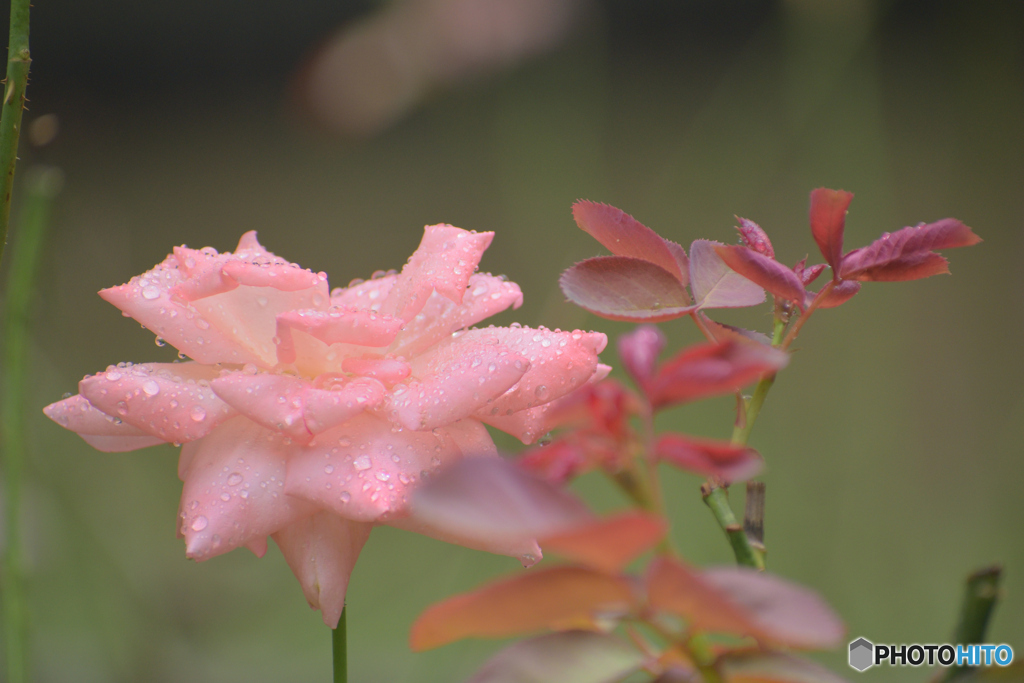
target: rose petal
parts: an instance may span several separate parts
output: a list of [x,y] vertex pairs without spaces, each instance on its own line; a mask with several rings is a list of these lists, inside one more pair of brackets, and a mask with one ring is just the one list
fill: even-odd
[[124,452],[167,442],[143,431],[117,418],[110,416],[91,405],[87,399],[80,395],[76,395],[52,404],[42,409],[45,415],[63,427],[78,434],[88,443],[99,450],[106,452]]
[[299,581],[307,600],[312,608],[321,610],[324,622],[330,628],[336,628],[345,605],[345,596],[350,576],[360,552],[369,536],[373,525],[350,521],[328,511],[320,511],[294,522],[272,534],[288,564]]
[[262,536],[267,536],[317,510],[315,505],[285,493],[286,462],[299,446],[288,445],[286,438],[239,416],[227,421],[196,444],[187,468],[179,512],[180,530],[186,541],[186,556],[200,561],[229,551]]
[[307,443],[317,434],[337,425],[369,408],[374,408],[384,397],[384,387],[374,380],[366,379],[339,385],[337,390],[316,389],[309,381],[299,377],[266,373],[251,374],[238,370],[212,381],[212,388],[221,399],[247,417],[267,428],[284,434],[301,443]]
[[521,379],[532,365],[525,358],[500,345],[466,343],[441,347],[437,353],[425,358],[417,359],[413,366],[414,373],[423,379],[394,387],[390,398],[389,415],[405,428],[413,430],[431,429],[457,421],[472,414],[504,393]]
[[[451,430],[468,428],[462,424],[429,431],[394,430],[389,422],[369,413],[362,413],[342,424],[317,436],[314,442],[297,450],[288,463],[287,492],[332,510],[349,519],[366,522],[381,521],[386,515],[399,513],[405,508],[408,495],[421,479],[432,474],[444,464],[461,458],[463,454]],[[485,429],[477,422],[476,428]]]
[[183,443],[202,438],[218,425],[234,414],[234,410],[216,396],[208,383],[219,374],[219,367],[193,363],[149,363],[121,367],[112,365],[104,372],[85,377],[79,384],[80,393],[94,406],[109,415],[115,416],[151,435],[170,442]]
[[404,323],[401,319],[377,313],[367,309],[360,309],[332,305],[327,311],[304,310],[286,311],[277,315],[277,356],[279,363],[295,363],[297,357],[292,330],[299,330],[306,333],[328,345],[340,343],[372,347],[386,347],[391,343]]
[[461,303],[470,277],[472,276],[483,253],[491,243],[494,232],[474,233],[445,224],[426,226],[421,243],[399,275],[381,310],[386,314],[408,321],[419,313],[434,290],[456,303]]
[[593,375],[582,387],[560,398],[543,405],[516,412],[511,415],[503,414],[491,414],[491,409],[487,408],[477,412],[476,416],[482,421],[519,439],[525,444],[529,444],[572,418],[564,412],[563,408],[588,386],[592,385],[606,378],[612,369],[610,366],[598,363]]
[[606,346],[607,338],[603,333],[579,331],[565,332],[543,328],[534,329],[526,327],[498,328],[489,327],[485,329],[472,329],[456,338],[447,349],[442,347],[442,352],[460,356],[466,345],[485,344],[498,344],[529,360],[529,369],[512,388],[478,413],[482,415],[507,415],[555,400],[582,385],[593,375],[598,363],[598,355]]
[[456,331],[473,325],[512,306],[517,309],[523,303],[523,295],[518,285],[495,276],[477,273],[471,277],[461,303],[457,304],[436,292],[429,297],[422,310],[407,323],[398,334],[388,350],[392,354],[410,357],[419,354]]
[[166,260],[141,276],[134,277],[128,283],[99,291],[101,297],[135,319],[179,351],[201,363],[260,363],[260,357],[249,349],[239,346],[232,337],[215,327],[191,305],[173,297],[170,292],[184,279],[174,257],[170,255]]

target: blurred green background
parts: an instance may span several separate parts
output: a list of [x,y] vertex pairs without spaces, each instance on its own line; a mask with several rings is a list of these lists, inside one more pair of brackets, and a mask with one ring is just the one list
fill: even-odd
[[[683,245],[698,237],[734,242],[733,213],[761,222],[785,262],[816,251],[806,223],[808,190],[822,185],[856,192],[846,230],[850,249],[902,226],[954,215],[974,227],[985,243],[948,254],[954,275],[905,284],[870,284],[845,307],[819,313],[802,334],[793,361],[777,382],[751,440],[768,460],[767,540],[771,570],[819,590],[847,620],[850,635],[888,643],[946,641],[952,630],[964,575],[987,562],[1005,563],[1005,594],[990,629],[990,642],[1008,642],[1024,654],[1024,360],[1024,266],[1024,2],[609,0],[572,6],[572,22],[542,51],[427,86],[391,119],[355,133],[312,123],[297,76],[315,46],[382,7],[372,2],[195,0],[177,3],[47,0],[35,7],[29,119],[57,113],[62,131],[50,146],[22,151],[21,175],[33,163],[57,164],[66,174],[35,302],[27,511],[33,668],[38,681],[326,681],[330,670],[329,634],[274,546],[262,561],[242,550],[196,565],[173,533],[180,486],[172,447],[102,455],[38,411],[111,362],[171,360],[175,355],[93,293],[149,269],[178,244],[231,249],[246,229],[277,254],[330,276],[334,286],[404,263],[428,222],[498,233],[480,267],[520,283],[527,303],[494,321],[624,333],[630,326],[599,320],[565,303],[555,283],[562,269],[603,249],[573,225],[569,208],[577,197],[609,202]],[[375,531],[356,568],[349,591],[351,681],[449,682],[465,679],[499,644],[469,641],[422,654],[408,652],[407,629],[425,605],[517,567],[514,562],[383,527]],[[729,550],[698,494],[699,478],[666,472],[678,546],[696,564],[730,562]],[[661,425],[722,438],[729,433],[731,402],[723,399],[672,411]],[[924,681],[927,670],[885,668],[853,673],[840,650],[821,660],[857,681]],[[623,504],[601,480],[587,477],[576,486],[604,510]],[[766,308],[722,314],[721,320],[765,329],[771,322]],[[663,325],[674,349],[698,339],[693,327],[678,321]]]

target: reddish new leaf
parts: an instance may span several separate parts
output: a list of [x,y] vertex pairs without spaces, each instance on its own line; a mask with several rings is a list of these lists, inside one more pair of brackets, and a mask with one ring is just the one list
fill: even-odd
[[966,225],[955,219],[947,218],[934,223],[904,228],[893,233],[886,233],[870,245],[850,252],[843,258],[840,272],[841,278],[862,281],[901,281],[918,279],[948,272],[948,261],[934,252],[935,250],[974,245],[982,240]]
[[726,683],[846,683],[846,680],[817,664],[808,660],[785,653],[749,650],[727,652],[716,661]]
[[556,486],[561,486],[576,476],[592,468],[593,464],[586,456],[579,446],[565,439],[560,439],[548,444],[533,448],[527,451],[516,461],[520,467],[538,477]]
[[757,343],[731,339],[721,342],[699,344],[684,350],[671,360],[663,364],[646,389],[650,401],[655,408],[692,401],[712,396],[733,393],[765,374],[778,371],[788,363],[788,356],[785,352]]
[[757,285],[732,270],[715,251],[715,247],[724,246],[720,243],[707,240],[696,240],[691,244],[690,259],[690,283],[696,305],[701,308],[731,308],[751,306],[762,303],[765,298],[764,291]]
[[602,317],[614,320],[645,322],[663,321],[683,316],[695,309],[683,284],[666,270],[648,261],[625,256],[594,257],[578,263],[564,272],[560,279],[561,289],[568,299],[579,306]]
[[750,633],[761,640],[794,648],[815,649],[829,648],[840,644],[845,633],[844,625],[832,609],[814,591],[771,574],[757,571],[746,567],[728,566],[711,568],[702,572],[702,578],[727,596],[728,600],[743,609],[761,633]]
[[588,523],[595,517],[579,500],[549,483],[531,475],[515,465],[497,458],[466,458],[449,467],[416,489],[411,501],[411,510],[414,517],[436,529],[453,536],[484,539],[504,538],[510,540],[535,538],[552,534]]
[[819,188],[811,191],[809,216],[812,234],[824,257],[833,270],[834,277],[838,277],[839,267],[842,257],[843,237],[846,213],[854,195],[847,191]]
[[624,367],[636,384],[642,387],[654,375],[658,358],[666,343],[666,338],[659,328],[653,325],[640,325],[633,331],[618,338],[618,351]]
[[756,223],[747,219],[737,216],[740,225],[736,227],[741,236],[741,240],[745,246],[766,257],[774,260],[775,256],[774,250],[770,240],[764,230]]
[[763,467],[763,459],[755,450],[723,441],[701,439],[672,433],[663,435],[655,442],[654,451],[656,457],[683,469],[706,476],[716,476],[729,483],[749,478],[756,475]]
[[556,681],[560,683],[612,683],[622,680],[640,668],[645,659],[645,655],[632,644],[614,635],[577,630],[544,635],[516,643],[502,650],[488,661],[467,683],[537,683],[541,681]]
[[675,614],[684,618],[689,626],[695,629],[739,635],[753,635],[758,630],[744,610],[734,604],[719,590],[703,579],[700,572],[675,559],[664,556],[655,559],[649,567],[646,578],[649,605],[655,610]]
[[549,550],[610,574],[618,574],[635,558],[654,547],[665,535],[667,528],[665,519],[640,512],[629,512],[599,520],[571,531],[541,539],[539,543],[545,551]]
[[634,601],[632,589],[626,580],[600,572],[578,567],[561,566],[549,569],[535,570],[491,583],[470,592],[454,596],[431,606],[414,623],[410,635],[410,647],[416,651],[429,649],[468,637],[498,638],[550,629],[589,626],[599,615],[626,612],[632,608]]
[[744,246],[720,246],[715,248],[716,252],[731,269],[780,298],[797,302],[802,305],[805,295],[804,286],[799,276],[787,267],[775,260]]
[[606,204],[582,200],[573,205],[573,215],[578,226],[596,239],[615,255],[640,259],[656,265],[672,275],[676,280],[685,285],[688,279],[686,257],[681,247],[674,245],[677,249],[671,249],[668,241],[621,210]]
[[816,280],[825,269],[826,264],[817,264],[810,267],[806,267],[807,257],[803,257],[793,268],[794,273],[798,276],[805,287],[809,285]]
[[[837,307],[850,299],[860,291],[861,287],[861,283],[850,280],[844,280],[835,285],[821,300],[818,305],[819,308],[832,308]],[[808,292],[809,300],[814,293]]]
[[844,630],[842,623],[828,605],[814,592],[775,576],[744,567],[720,567],[698,572],[673,559],[658,558],[652,565],[647,577],[649,602],[654,609],[680,615],[694,628],[743,636],[750,636],[765,644],[810,649],[831,647],[842,641]]

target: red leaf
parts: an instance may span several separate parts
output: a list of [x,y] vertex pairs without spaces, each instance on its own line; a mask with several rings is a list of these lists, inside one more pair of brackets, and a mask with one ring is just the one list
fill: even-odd
[[711,396],[732,393],[767,373],[776,372],[788,363],[788,356],[785,352],[754,342],[744,342],[737,339],[722,342],[701,344],[690,347],[662,366],[647,388],[648,397],[655,408],[702,399]]
[[893,233],[886,233],[870,245],[850,252],[843,259],[839,274],[845,279],[868,281],[900,281],[917,279],[948,272],[948,262],[933,250],[974,245],[982,240],[959,220],[949,218],[933,223],[904,228]]
[[732,308],[756,305],[763,302],[765,298],[763,290],[751,281],[730,269],[716,252],[714,247],[725,246],[720,243],[707,240],[696,240],[691,244],[690,261],[690,280],[695,302],[701,308]]
[[485,664],[467,683],[522,683],[542,681],[557,681],[561,683],[612,683],[622,680],[641,667],[645,659],[645,655],[632,644],[614,635],[576,630],[544,635],[516,643],[500,651]]
[[802,305],[805,295],[805,290],[800,277],[789,268],[775,260],[743,246],[722,246],[714,248],[716,252],[731,269],[782,299],[795,301]]
[[612,517],[598,520],[585,526],[540,540],[541,549],[553,551],[566,557],[610,574],[618,574],[635,558],[654,547],[665,535],[667,528],[665,519],[640,512],[628,512]]
[[722,441],[695,438],[677,434],[663,434],[655,443],[654,452],[657,457],[680,468],[707,476],[717,476],[729,483],[749,478],[757,474],[763,466],[763,460],[755,450]]
[[[844,280],[835,286],[822,300],[818,305],[819,308],[832,308],[837,307],[850,299],[860,291],[861,287],[860,283],[852,280]],[[809,298],[812,293],[808,292]]]
[[659,328],[653,325],[640,325],[633,331],[618,338],[618,351],[624,367],[637,385],[642,387],[654,374],[657,364],[658,357],[666,345],[666,338]]
[[833,269],[834,277],[838,277],[839,266],[842,258],[843,234],[847,209],[854,195],[847,191],[819,188],[811,191],[810,204],[810,223],[813,236],[827,262]]
[[560,279],[561,289],[568,299],[583,308],[602,317],[614,320],[649,322],[663,321],[683,316],[695,309],[683,284],[667,271],[649,261],[623,256],[594,257],[578,263],[564,272]]
[[750,650],[728,652],[717,659],[718,666],[722,672],[725,683],[846,683],[846,679],[840,677],[816,663],[785,653]]
[[741,224],[735,228],[740,232],[742,242],[745,246],[766,257],[774,260],[775,256],[774,250],[770,240],[764,230],[756,223],[747,219],[737,216],[736,218]]
[[679,249],[671,249],[668,242],[654,231],[640,223],[624,212],[610,205],[583,200],[574,203],[572,211],[577,225],[596,239],[615,255],[640,259],[659,266],[681,283],[686,284],[688,278],[685,253],[679,245],[674,245]]
[[776,576],[744,567],[726,566],[708,569],[702,572],[703,579],[726,595],[730,601],[745,611],[756,625],[761,634],[751,633],[761,640],[796,648],[823,649],[838,645],[843,639],[845,628],[838,616],[814,591]]
[[505,538],[510,540],[535,538],[552,534],[590,522],[595,517],[577,498],[499,458],[467,458],[452,465],[417,488],[412,497],[411,510],[414,517],[449,535],[472,539]]
[[649,602],[654,609],[681,615],[691,627],[703,630],[753,637],[763,643],[810,649],[833,647],[842,640],[845,631],[842,623],[828,605],[813,591],[770,574],[743,567],[721,567],[697,571],[674,559],[658,558],[652,564],[647,577]]
[[564,439],[560,439],[549,444],[528,450],[516,461],[520,467],[534,475],[556,486],[560,486],[576,476],[592,468],[592,464],[578,446]]
[[826,267],[826,264],[817,264],[810,267],[806,267],[807,256],[800,260],[793,268],[794,273],[798,276],[805,287],[809,285],[817,279]]
[[633,592],[628,582],[621,578],[579,567],[560,566],[548,569],[535,570],[491,583],[470,592],[457,595],[435,604],[422,613],[410,630],[410,646],[415,651],[422,651],[468,637],[504,637],[547,629],[581,628],[590,625],[599,613],[628,611],[634,604]]

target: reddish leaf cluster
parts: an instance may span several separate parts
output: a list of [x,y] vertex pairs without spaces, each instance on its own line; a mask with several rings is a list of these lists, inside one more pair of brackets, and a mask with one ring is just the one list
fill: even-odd
[[[756,642],[761,655],[784,656],[778,648],[815,649],[834,646],[841,641],[845,629],[832,611],[815,593],[777,577],[745,568],[726,567],[698,570],[666,555],[659,556],[640,574],[623,573],[631,562],[663,541],[666,530],[665,521],[642,512],[623,513],[606,518],[578,516],[568,493],[496,460],[459,462],[416,493],[412,503],[418,517],[431,520],[441,528],[460,518],[458,533],[466,534],[465,524],[477,524],[477,532],[500,535],[536,535],[541,545],[568,558],[573,564],[557,565],[498,580],[429,607],[412,627],[410,641],[414,650],[428,649],[468,637],[505,637],[547,631],[563,632],[567,644],[585,641],[611,648],[636,671],[643,667],[656,672],[667,664],[652,655],[651,648],[641,648],[608,633],[617,623],[669,623],[665,617],[682,620],[683,629],[662,628],[671,645],[683,646],[696,632],[719,633],[746,640],[736,647],[723,648],[717,655],[721,666]],[[544,636],[511,646],[520,657],[542,661],[547,680],[553,680],[552,671],[569,671],[596,654],[585,647],[588,656],[578,660],[576,647],[569,647],[561,658],[553,655],[551,636]],[[521,518],[521,509],[540,510],[517,529],[510,522]],[[510,661],[511,651],[499,654],[489,667]],[[686,667],[685,661],[670,657],[674,668]]]
[[[948,261],[934,250],[973,245],[981,241],[965,224],[950,217],[933,223],[904,228],[894,233],[886,233],[870,245],[843,254],[845,218],[853,194],[845,191],[820,188],[811,192],[809,217],[812,234],[833,275],[833,284],[822,291],[817,307],[828,308],[842,304],[858,292],[862,281],[896,281],[913,280],[948,272]],[[761,227],[746,219],[739,219],[742,245],[717,247],[716,252],[730,268],[769,291],[780,300],[793,301],[800,309],[809,306],[816,297],[805,288],[824,270],[825,263],[806,268],[804,259],[791,269],[776,260],[770,242]]]
[[581,200],[572,207],[576,223],[612,252],[613,256],[594,257],[577,264],[564,273],[559,284],[569,300],[598,315],[615,320],[659,322],[707,309],[753,306],[764,301],[762,287],[780,300],[792,302],[804,310],[821,293],[815,307],[826,308],[839,306],[860,291],[860,282],[912,280],[948,272],[948,263],[936,250],[977,244],[980,240],[963,222],[950,218],[885,234],[870,245],[842,254],[846,211],[854,194],[845,191],[820,188],[811,193],[810,220],[812,234],[833,274],[833,284],[817,294],[806,289],[824,270],[826,263],[807,267],[805,258],[791,268],[777,260],[768,234],[755,222],[738,217],[741,244],[730,246],[706,240],[692,242],[689,258],[680,245],[666,239],[615,207]]
[[[519,461],[524,468],[554,483],[563,483],[580,473],[601,468],[613,474],[626,468],[643,449],[642,440],[630,424],[631,418],[650,419],[654,413],[665,408],[706,398],[734,393],[766,374],[777,372],[789,362],[787,353],[736,334],[728,334],[724,341],[699,344],[685,349],[667,361],[659,364],[659,356],[665,345],[664,335],[653,325],[644,325],[619,338],[618,349],[623,365],[642,393],[637,395],[614,380],[605,380],[589,385],[562,402],[551,416],[553,423],[574,427],[551,442],[526,452]],[[760,470],[763,461],[754,449],[725,442],[672,433],[662,435],[653,445],[652,456],[686,470],[730,482],[748,478]]]

